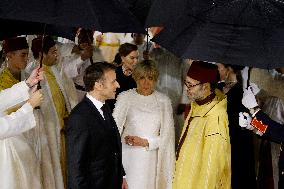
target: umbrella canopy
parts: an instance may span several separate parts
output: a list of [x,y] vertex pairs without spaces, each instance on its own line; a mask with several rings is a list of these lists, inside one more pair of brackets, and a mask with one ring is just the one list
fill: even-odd
[[[147,27],[164,26],[183,15],[187,13],[188,11],[187,6],[188,0],[166,0],[168,1],[160,0],[153,0],[150,7],[148,7],[148,13],[146,17],[145,18],[145,26]],[[195,3],[197,4],[201,1],[197,0]]]
[[171,24],[166,26],[164,30],[153,40],[174,53],[184,58],[188,58],[233,64],[264,68],[284,67],[284,15],[284,5],[283,1],[269,0],[242,1],[227,1],[224,3],[216,1],[211,4],[202,3],[204,10],[199,7],[192,7],[191,11]]
[[15,20],[4,19],[0,19],[1,32],[0,33],[0,40],[1,40],[12,37],[22,35],[31,35],[35,34],[37,35],[41,35],[44,33],[47,35],[54,35],[59,37],[63,37],[72,40],[76,39],[75,38],[77,28],[73,27],[69,27],[54,25],[40,23],[36,22],[32,22]]
[[[175,19],[175,18],[180,16],[184,14],[187,10],[186,5],[188,0],[166,0],[168,1],[160,0],[120,0],[121,3],[125,5],[128,10],[136,17],[145,28],[152,27],[160,27],[165,25]],[[199,1],[196,1],[196,4],[199,4]]]
[[19,20],[30,21],[51,24],[75,27],[80,27],[97,30],[103,32],[145,32],[145,30],[136,18],[117,0],[86,0],[82,1],[72,0],[60,0],[62,1],[54,0],[27,0],[23,1],[13,0],[1,0],[0,5],[0,18]]
[[151,7],[154,0],[120,0],[121,3],[125,5],[125,6],[137,19],[143,26],[145,26],[147,17],[149,12],[150,8]]
[[166,1],[162,0],[120,0],[122,4],[124,4],[128,9],[140,22],[145,28],[148,27],[154,27],[159,26],[157,27],[163,26],[167,23],[171,22],[173,19],[182,15],[186,12],[186,8],[185,5],[187,4],[187,0],[168,0]]

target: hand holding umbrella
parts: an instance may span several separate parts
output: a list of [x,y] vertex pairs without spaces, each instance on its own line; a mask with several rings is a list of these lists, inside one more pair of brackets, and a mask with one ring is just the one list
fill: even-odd
[[33,70],[28,79],[26,79],[25,83],[26,81],[26,83],[30,88],[39,83],[39,81],[43,80],[43,69],[39,66]]

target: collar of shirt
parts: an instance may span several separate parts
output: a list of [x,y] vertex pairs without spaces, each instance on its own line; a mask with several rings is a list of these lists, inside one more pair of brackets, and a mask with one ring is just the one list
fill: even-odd
[[103,111],[101,110],[102,106],[106,103],[100,101],[96,99],[88,93],[87,92],[86,96],[89,100],[90,99],[97,109],[104,119]]

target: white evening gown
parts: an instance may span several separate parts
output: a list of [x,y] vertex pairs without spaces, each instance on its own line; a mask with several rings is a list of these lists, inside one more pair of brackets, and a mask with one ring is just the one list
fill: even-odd
[[[123,164],[126,174],[126,178],[129,188],[130,189],[155,189],[156,182],[157,168],[158,149],[159,141],[159,134],[161,122],[160,111],[156,98],[154,94],[155,92],[148,96],[140,95],[135,91],[132,103],[129,108],[126,120],[122,134],[122,154]],[[148,150],[143,147],[128,146],[125,142],[124,137],[128,135],[137,136],[148,139],[150,146]]]

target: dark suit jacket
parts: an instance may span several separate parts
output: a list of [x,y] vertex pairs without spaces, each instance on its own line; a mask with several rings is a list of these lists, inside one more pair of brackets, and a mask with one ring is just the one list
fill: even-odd
[[123,175],[125,175],[122,164],[121,151],[121,141],[119,132],[113,118],[109,113],[109,119],[104,120],[103,118],[92,102],[86,97],[72,110],[72,111],[68,119],[66,127],[66,138],[68,181],[68,189],[121,189]]

